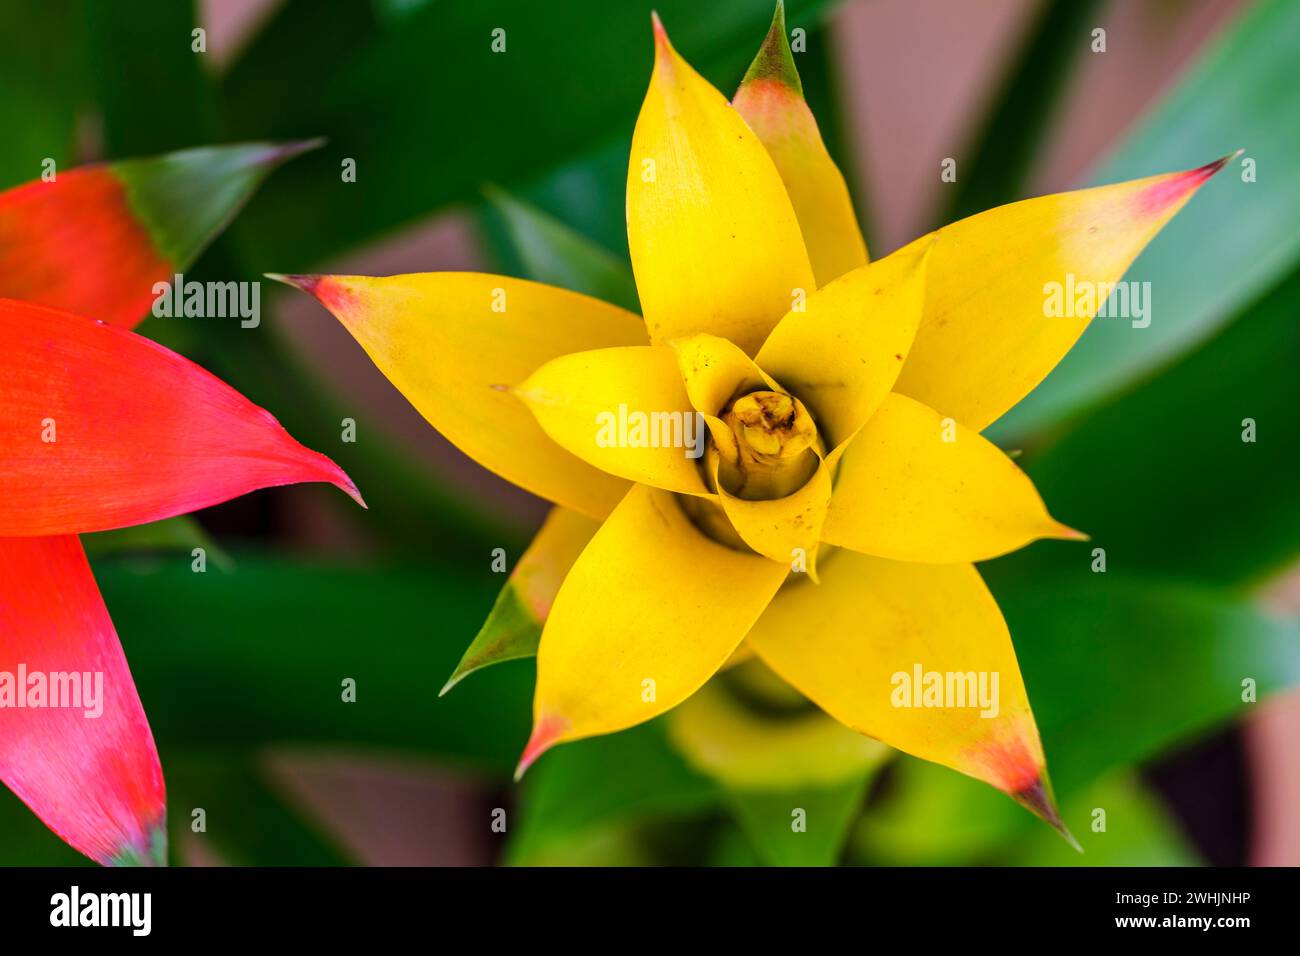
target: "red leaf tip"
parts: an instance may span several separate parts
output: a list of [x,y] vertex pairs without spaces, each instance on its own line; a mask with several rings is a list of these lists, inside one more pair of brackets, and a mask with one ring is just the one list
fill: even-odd
[[661,20],[656,10],[651,10],[652,27],[656,41],[667,41],[667,35]]
[[368,510],[368,506],[364,500],[356,485],[346,473],[331,461],[336,474],[331,480],[332,484],[347,494],[362,508]]
[[1139,195],[1146,210],[1156,213],[1166,210],[1170,206],[1187,198],[1234,159],[1244,153],[1244,148],[1196,168],[1162,177]]
[[319,478],[333,485],[348,495],[364,509],[368,508],[357,487],[343,469],[327,456],[307,449],[303,446],[304,451],[311,455],[315,455],[319,460]]
[[653,32],[656,50],[656,61],[667,60],[673,51],[672,45],[665,28],[657,12],[652,10],[651,15]]
[[568,726],[568,721],[556,715],[549,715],[536,719],[532,733],[522,755],[514,775],[514,780],[519,781],[531,765],[545,752],[555,744]]

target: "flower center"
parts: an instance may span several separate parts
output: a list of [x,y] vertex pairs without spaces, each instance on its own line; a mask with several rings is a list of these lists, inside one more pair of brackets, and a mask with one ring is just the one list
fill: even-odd
[[[803,486],[816,472],[824,447],[812,417],[800,400],[787,394],[771,391],[755,391],[737,398],[718,415],[730,430],[730,439],[720,442],[711,436],[702,462],[706,481],[712,490],[715,468],[718,484],[732,496],[749,500],[772,500],[788,496]],[[717,542],[740,551],[751,551],[732,526],[722,507],[717,503],[691,495],[677,495],[680,505],[696,527]]]
[[[813,419],[801,402],[792,396],[774,391],[757,391],[739,397],[720,416],[730,428],[734,442],[731,448],[721,447],[715,442],[711,447],[717,458],[719,483],[730,495],[749,500],[766,500],[784,497],[799,489],[811,478],[819,463],[819,455],[823,448]],[[705,460],[711,474],[712,461]]]

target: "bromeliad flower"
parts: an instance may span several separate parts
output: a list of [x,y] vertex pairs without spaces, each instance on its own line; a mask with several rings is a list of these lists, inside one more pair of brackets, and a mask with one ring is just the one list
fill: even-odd
[[[659,715],[691,696],[734,655],[751,653],[840,722],[894,747],[989,782],[1058,827],[1038,734],[1005,622],[973,563],[1041,539],[1084,537],[1050,517],[1026,474],[979,432],[1025,396],[1063,357],[1091,320],[1100,301],[1083,302],[1065,318],[1045,315],[1045,282],[1107,288],[1220,165],[1016,203],[960,221],[871,264],[844,185],[803,99],[779,6],[773,27],[731,105],[676,53],[655,17],[655,67],[633,137],[627,184],[627,235],[644,318],[566,290],[495,276],[451,272],[378,278],[338,275],[285,277],[335,314],[385,374],[433,425],[484,466],[560,506],[517,572],[514,614],[543,619],[532,730],[519,770],[555,744],[624,729]],[[452,680],[485,662],[528,653],[527,647],[476,647]],[[696,414],[706,422],[708,439],[700,459],[684,453]]]
[[65,842],[100,863],[162,863],[166,852],[164,781],[153,738],[118,639],[77,534],[155,521],[208,506],[262,487],[306,481],[329,481],[360,500],[352,483],[332,461],[294,442],[271,415],[195,364],[121,326],[134,326],[148,311],[153,285],[188,265],[270,167],[295,151],[266,145],[209,149],[68,172],[0,194],[0,297],[0,308],[0,683],[0,778]]

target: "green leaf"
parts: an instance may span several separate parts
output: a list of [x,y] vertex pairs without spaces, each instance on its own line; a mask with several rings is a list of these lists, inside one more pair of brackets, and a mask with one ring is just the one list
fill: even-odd
[[[1069,355],[1037,390],[995,426],[990,434],[1005,443],[1063,422],[1066,418],[1154,372],[1218,330],[1246,304],[1289,274],[1300,257],[1300,179],[1290,173],[1300,149],[1300,83],[1295,83],[1295,64],[1300,61],[1300,6],[1288,0],[1264,0],[1251,6],[1124,142],[1096,178],[1102,184],[1197,166],[1242,147],[1247,152],[1204,188],[1150,245],[1128,272],[1127,280],[1151,283],[1152,307],[1150,327],[1135,329],[1127,319],[1097,319]],[[1257,182],[1242,181],[1242,162],[1255,161]]]
[[[1294,305],[1300,298],[1299,269],[1231,325],[1169,371],[1094,414],[1055,445],[1032,458],[1027,469],[1055,515],[1092,535],[1094,546],[1106,548],[1109,574],[1156,572],[1241,587],[1253,585],[1292,563],[1300,553],[1300,495],[1296,494],[1300,428],[1299,326]],[[1083,561],[1072,548],[1053,548],[1047,554],[1053,558]],[[1255,423],[1255,442],[1243,441],[1247,418]]]
[[215,235],[224,229],[269,173],[287,160],[321,146],[320,140],[291,143],[256,143],[188,149],[150,158],[125,160],[112,164],[112,171],[125,185],[133,212],[148,232],[157,251],[180,270],[192,263]]
[[574,742],[552,750],[531,769],[524,782],[523,797],[506,855],[509,863],[524,864],[539,862],[551,848],[614,825],[666,816],[682,816],[716,806],[719,792],[713,783],[688,768],[666,741],[661,721],[653,721],[620,733]]
[[524,602],[515,586],[509,581],[499,593],[485,622],[439,693],[440,698],[467,676],[488,666],[509,661],[535,657],[541,636],[543,622],[539,621]]
[[598,528],[599,522],[565,508],[555,507],[513,568],[487,619],[439,695],[444,695],[468,674],[496,663],[535,656],[547,613],[564,579]]
[[[241,234],[260,257],[282,271],[303,271],[320,260],[454,201],[472,199],[486,180],[509,188],[615,140],[628,141],[650,75],[653,46],[648,7],[595,0],[573,0],[559,18],[547,4],[517,4],[504,1],[426,5],[385,26],[368,19],[356,26],[358,42],[344,49],[336,37],[303,69],[285,70],[278,59],[290,45],[288,23],[302,25],[318,14],[315,0],[290,0],[267,28],[268,36],[232,67],[220,90],[225,110],[238,136],[254,138],[287,132],[330,137],[331,148],[305,164],[300,177],[251,206]],[[703,6],[691,0],[664,0],[656,5],[680,52],[725,88],[734,87],[766,29],[771,8],[742,0],[721,0]],[[827,8],[827,0],[798,0],[788,5],[791,23]],[[344,157],[357,160],[357,182],[342,184],[338,171]],[[505,29],[506,52],[493,52],[493,30]],[[292,38],[296,49],[320,34],[317,27],[308,36]]]
[[488,187],[485,192],[492,206],[504,220],[508,234],[519,256],[526,278],[583,293],[639,313],[637,292],[630,266],[610,252],[535,206],[514,198],[500,188]]
[[[478,574],[457,564],[374,568],[310,565],[238,552],[234,571],[191,572],[189,560],[97,559],[93,562],[100,587],[120,635],[159,748],[246,748],[275,743],[373,745],[424,753],[507,776],[528,736],[532,675],[523,668],[496,668],[456,695],[438,701],[436,692],[485,612],[499,579],[485,568]],[[356,702],[343,701],[343,681],[355,680]]]
[[764,863],[776,866],[832,866],[837,862],[852,822],[862,804],[870,774],[863,774],[836,786],[819,788],[805,788],[782,792],[763,791],[729,792],[725,800]]

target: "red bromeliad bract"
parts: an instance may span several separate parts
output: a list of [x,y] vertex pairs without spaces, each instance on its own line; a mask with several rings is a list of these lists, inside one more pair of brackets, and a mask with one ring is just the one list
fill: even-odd
[[162,864],[167,859],[165,788],[155,744],[118,638],[77,535],[154,521],[219,503],[260,488],[306,481],[329,481],[361,502],[355,487],[336,464],[292,439],[273,416],[194,363],[129,330],[147,314],[157,285],[188,266],[272,167],[303,147],[259,144],[205,149],[67,172],[0,194],[0,572],[0,778],[66,843],[102,864]]

